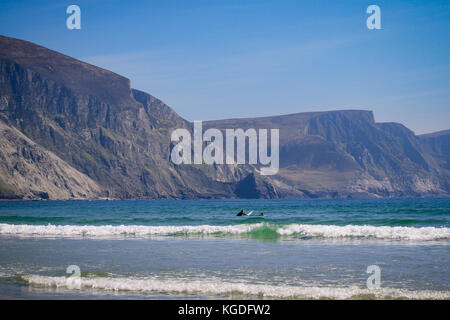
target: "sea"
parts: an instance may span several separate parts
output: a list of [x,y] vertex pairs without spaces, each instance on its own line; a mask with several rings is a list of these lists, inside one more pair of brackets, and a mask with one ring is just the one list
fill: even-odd
[[[450,198],[397,198],[391,199],[210,200],[89,201],[52,201],[0,202],[0,299],[364,299],[450,299]],[[249,216],[235,216],[241,209],[254,212]]]

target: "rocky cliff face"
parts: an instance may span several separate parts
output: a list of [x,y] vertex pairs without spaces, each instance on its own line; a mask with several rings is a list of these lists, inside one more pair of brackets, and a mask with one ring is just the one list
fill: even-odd
[[111,72],[82,62],[28,42],[0,36],[0,85],[1,157],[0,198],[51,199],[105,198],[132,199],[234,198],[334,197],[383,196],[423,196],[448,195],[450,191],[448,138],[417,137],[401,124],[375,123],[371,111],[347,111],[304,113],[291,115],[250,119],[221,120],[204,123],[204,128],[280,128],[280,172],[275,176],[260,176],[257,172],[258,167],[249,165],[174,165],[169,160],[171,147],[170,134],[175,128],[185,128],[192,131],[193,124],[180,117],[162,101],[148,94],[131,88],[129,80]]
[[445,130],[439,132],[428,134],[418,136],[420,140],[424,146],[426,151],[432,156],[436,159],[437,163],[443,168],[450,171],[450,130]]
[[32,141],[15,128],[11,127],[0,121],[0,197],[4,199],[53,199],[57,200],[72,199],[99,199],[101,194],[99,185],[84,174],[76,170],[51,152],[46,150]]
[[420,135],[419,138],[426,152],[432,157],[433,157],[439,167],[441,168],[440,173],[440,182],[444,189],[448,192],[450,189],[450,130],[445,130],[438,132],[424,135]]
[[111,72],[80,62],[44,48],[16,39],[0,37],[0,119],[8,125],[16,128],[37,144],[55,154],[77,170],[88,176],[100,185],[102,197],[118,199],[192,198],[203,197],[227,197],[230,188],[223,183],[210,180],[203,171],[207,169],[192,166],[186,167],[176,167],[169,161],[170,135],[173,129],[180,127],[190,128],[191,124],[181,118],[161,101],[147,94],[130,88],[128,80]]
[[270,176],[268,180],[277,191],[275,195],[269,191],[260,193],[262,197],[268,196],[273,197],[392,197],[415,196],[445,196],[449,194],[448,183],[449,179],[448,170],[445,166],[449,158],[447,153],[448,143],[443,137],[434,143],[433,151],[424,144],[424,138],[416,137],[412,131],[398,123],[375,123],[372,112],[357,110],[338,111],[296,114],[283,116],[247,119],[220,120],[207,122],[205,128],[215,127],[223,129],[230,128],[280,128],[280,172],[275,176]]

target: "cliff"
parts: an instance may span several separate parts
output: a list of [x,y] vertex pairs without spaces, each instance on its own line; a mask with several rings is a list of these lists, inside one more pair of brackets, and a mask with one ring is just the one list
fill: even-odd
[[112,72],[88,64],[26,41],[0,36],[0,128],[1,156],[0,199],[177,199],[218,198],[354,197],[449,196],[450,191],[449,142],[448,133],[423,136],[417,136],[403,125],[394,123],[376,123],[370,111],[350,110],[302,113],[270,117],[220,120],[205,122],[203,128],[244,128],[280,128],[280,169],[278,175],[260,177],[257,165],[174,165],[169,159],[171,148],[170,136],[173,129],[184,128],[192,131],[193,125],[181,117],[165,103],[149,94],[131,88],[129,80]]

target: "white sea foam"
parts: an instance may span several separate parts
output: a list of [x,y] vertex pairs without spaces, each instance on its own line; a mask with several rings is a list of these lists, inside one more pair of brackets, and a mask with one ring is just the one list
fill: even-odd
[[246,233],[261,227],[262,223],[257,224],[232,225],[224,226],[205,225],[189,226],[155,226],[133,225],[121,225],[85,226],[69,225],[26,225],[0,224],[0,234],[11,235],[29,235],[52,236],[88,236],[92,237],[113,236],[124,236],[128,235],[135,236],[146,236],[196,234],[210,235],[215,233],[236,234]]
[[298,237],[331,238],[337,239],[342,238],[380,239],[397,240],[429,241],[434,240],[450,240],[450,228],[442,227],[402,227],[380,226],[363,226],[349,225],[345,226],[293,224],[281,226],[265,223],[233,225],[221,226],[211,225],[185,226],[161,226],[127,225],[80,226],[76,225],[28,225],[0,224],[0,235],[30,236],[47,236],[70,237],[78,236],[93,237],[112,237],[129,236],[144,237],[178,235],[219,235],[229,234],[234,235],[251,234],[256,231],[267,231],[267,234],[282,237]]
[[[392,288],[383,288],[371,290],[354,286],[345,287],[293,286],[268,285],[264,284],[255,284],[243,282],[226,282],[216,278],[199,280],[175,279],[137,278],[132,277],[128,278],[99,277],[87,278],[82,277],[79,282],[81,289],[89,289],[110,291],[157,292],[180,294],[208,294],[221,295],[240,294],[250,296],[281,298],[320,299],[320,298],[339,299],[362,298],[360,297],[370,295],[375,298],[391,298],[396,299],[400,298],[415,299],[450,299],[450,291],[412,290]],[[48,287],[65,288],[70,288],[66,277],[55,277],[35,275],[29,275],[21,277],[30,284]]]
[[290,224],[289,225],[278,228],[277,231],[280,235],[286,236],[293,235],[302,235],[314,237],[335,238],[343,238],[347,237],[358,238],[371,238],[384,239],[415,240],[423,241],[432,240],[446,240],[450,239],[450,228],[422,227],[401,227],[379,226],[370,226],[366,225],[362,226],[350,225],[345,226],[323,225]]

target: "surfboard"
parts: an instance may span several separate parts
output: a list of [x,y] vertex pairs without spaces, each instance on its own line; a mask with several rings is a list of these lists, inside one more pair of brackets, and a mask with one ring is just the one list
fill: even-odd
[[244,215],[249,216],[254,212],[254,211],[252,211],[248,212],[247,214]]

